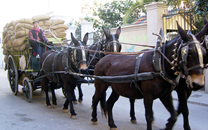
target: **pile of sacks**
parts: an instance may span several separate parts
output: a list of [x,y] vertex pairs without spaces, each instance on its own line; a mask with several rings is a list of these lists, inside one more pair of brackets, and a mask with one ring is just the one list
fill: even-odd
[[68,28],[69,27],[65,24],[64,23],[65,21],[61,19],[52,19],[47,15],[36,15],[38,16],[33,16],[32,19],[34,21],[39,21],[39,26],[43,31],[44,29],[44,31],[46,38],[54,37],[55,36],[61,38],[65,38],[66,34],[65,32]]
[[21,51],[25,50],[27,46],[26,42],[26,38],[30,37],[29,36],[29,30],[33,28],[32,21],[33,23],[32,19],[24,18],[14,21],[10,21],[12,22],[6,24],[3,29],[3,47],[1,47],[5,50],[3,52],[5,56],[8,52],[15,51]]
[[52,32],[56,37],[61,38],[65,38],[66,34],[65,32],[68,28],[68,26],[64,24],[65,21],[61,19],[51,19],[50,16],[46,15],[35,15],[37,16],[33,16],[31,19],[27,18],[23,18],[15,21],[11,21],[11,22],[6,24],[3,29],[3,47],[2,45],[4,55],[8,55],[10,51],[22,51],[26,49],[27,49],[28,45],[25,43],[27,42],[26,40],[29,36],[29,29],[30,31],[33,27],[33,21],[39,21],[39,25],[40,29],[42,29],[45,34],[46,37],[49,38],[54,36],[49,32]]

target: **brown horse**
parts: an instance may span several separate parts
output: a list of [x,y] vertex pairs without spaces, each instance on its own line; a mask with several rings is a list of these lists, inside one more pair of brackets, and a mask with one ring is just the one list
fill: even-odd
[[41,75],[44,76],[48,76],[42,78],[42,88],[45,92],[46,96],[46,101],[47,107],[51,107],[50,101],[48,95],[48,90],[50,89],[52,94],[52,98],[53,104],[56,107],[57,104],[54,89],[61,88],[59,87],[64,86],[64,89],[67,95],[67,98],[64,104],[63,110],[64,112],[68,112],[68,106],[70,102],[70,108],[71,118],[75,118],[76,114],[73,107],[72,99],[74,96],[74,89],[76,86],[77,82],[80,78],[69,74],[68,72],[85,73],[87,72],[87,66],[89,59],[89,52],[83,49],[87,49],[86,42],[87,44],[88,37],[88,33],[86,33],[83,39],[83,42],[79,41],[77,41],[74,37],[72,33],[71,35],[72,41],[74,45],[77,48],[73,48],[73,46],[69,46],[68,48],[63,51],[57,52],[52,51],[48,51],[42,54],[40,58],[40,65]]
[[[202,88],[198,87],[194,89],[186,86],[189,84],[187,84],[185,79],[181,78],[180,77],[179,83],[176,87],[175,90],[177,93],[179,102],[177,110],[178,115],[182,113],[184,121],[184,128],[185,130],[189,130],[191,129],[189,123],[189,117],[188,119],[189,112],[188,108],[187,101],[190,96],[192,92],[193,91],[191,90],[196,91]],[[206,57],[202,58],[204,59],[204,64],[207,64],[208,62],[208,28],[208,22],[205,16],[204,21],[204,26],[201,31],[197,34],[195,35],[198,41],[199,40],[202,44],[202,45],[206,51]],[[136,119],[135,115],[134,106],[135,99],[130,99],[130,113],[131,121],[132,123],[136,123]],[[178,41],[177,40],[176,38],[174,42]],[[173,38],[172,40],[174,40]]]
[[[112,115],[112,110],[114,103],[119,99],[119,95],[133,99],[139,99],[144,98],[145,113],[147,124],[147,129],[150,130],[152,129],[153,114],[152,108],[153,102],[158,97],[169,112],[170,112],[171,116],[168,120],[167,129],[172,129],[173,126],[177,118],[177,113],[174,108],[171,93],[177,83],[178,76],[176,71],[184,74],[191,87],[194,88],[203,86],[204,84],[203,63],[200,62],[204,60],[198,54],[198,49],[202,54],[206,53],[199,48],[197,49],[199,43],[193,35],[187,35],[186,33],[177,23],[178,27],[178,31],[181,37],[181,38],[177,43],[173,42],[168,42],[163,45],[162,49],[167,59],[174,61],[174,64],[168,62],[164,60],[163,65],[164,71],[158,76],[154,76],[157,73],[155,68],[153,65],[153,60],[154,52],[152,51],[146,52],[139,56],[135,56],[111,55],[106,56],[97,63],[95,70],[95,75],[100,76],[114,76],[135,74],[135,70],[139,74],[144,73],[151,72],[153,73],[153,78],[151,79],[136,81],[136,84],[140,87],[131,87],[131,83],[113,83],[99,79],[95,79],[95,92],[93,101],[92,122],[95,123],[97,122],[97,105],[100,100],[101,102],[101,107],[105,115],[108,113],[108,124],[111,129],[118,127],[114,123]],[[105,96],[105,92],[110,85],[113,91],[110,96],[106,104]],[[138,69],[135,64],[140,56],[140,65]],[[173,59],[173,55],[177,55]],[[139,76],[134,78],[140,78]]]
[[[190,96],[192,92],[193,91],[191,90],[196,91],[200,89],[200,86],[199,88],[191,89],[187,87],[187,84],[185,80],[181,78],[179,81],[179,83],[176,88],[177,89],[175,89],[178,95],[179,103],[177,113],[178,111],[178,115],[182,113],[184,120],[184,129],[187,130],[191,130],[189,123],[189,119],[188,117],[189,113],[188,104],[187,106],[187,101]],[[207,60],[208,56],[208,42],[206,42],[208,39],[207,34],[208,36],[208,22],[205,17],[204,20],[204,26],[202,30],[197,34],[196,33],[196,37],[201,43],[202,41],[202,46],[206,49],[206,53],[207,53],[205,58],[204,59],[204,64],[207,64],[208,62],[208,58]]]
[[[121,45],[118,40],[121,32],[121,28],[119,26],[116,32],[116,34],[111,34],[102,27],[104,34],[102,37],[101,41],[91,45],[89,48],[89,49],[98,51],[111,52],[120,52],[121,50]],[[90,55],[90,57],[89,70],[93,70],[98,61],[106,55],[104,53],[92,52],[91,50]],[[79,94],[78,102],[81,103],[83,100],[83,93],[81,87],[81,83],[78,83],[77,86]],[[77,101],[76,96],[74,96],[73,100],[73,104],[74,102],[76,105]],[[93,71],[89,71],[90,74],[93,74]]]

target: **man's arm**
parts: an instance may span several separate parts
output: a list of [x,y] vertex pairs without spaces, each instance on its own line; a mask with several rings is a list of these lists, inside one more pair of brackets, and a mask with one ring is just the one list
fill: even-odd
[[43,39],[43,41],[48,42],[50,41],[45,37],[45,36],[42,30],[40,31]]

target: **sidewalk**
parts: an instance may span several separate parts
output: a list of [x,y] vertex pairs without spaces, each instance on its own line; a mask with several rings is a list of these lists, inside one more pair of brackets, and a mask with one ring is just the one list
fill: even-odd
[[[199,91],[192,91],[192,93],[190,97],[188,99],[188,103],[197,104],[198,105],[207,106],[208,108],[208,93],[206,93],[206,92],[202,90],[197,90]],[[174,91],[172,92],[173,100],[178,100],[178,97],[176,91]]]

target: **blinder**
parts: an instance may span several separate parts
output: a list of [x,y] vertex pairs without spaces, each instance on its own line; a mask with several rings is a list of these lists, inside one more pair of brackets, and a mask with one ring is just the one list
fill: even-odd
[[[84,46],[82,46],[82,44],[79,40],[79,42],[81,46],[79,47],[82,49],[75,49],[71,50],[73,51],[72,55],[74,64],[75,64],[76,68],[78,68],[78,66],[82,63],[86,63],[88,67],[89,63],[89,57],[90,59],[89,54],[89,50],[86,55]],[[80,55],[78,51],[79,50],[80,50],[82,57],[81,61],[80,59],[78,59],[78,55]]]
[[204,42],[205,42],[206,49],[208,49],[208,36],[207,34],[204,38]]
[[[184,71],[185,75],[186,76],[187,76],[189,71],[197,68],[202,68],[204,67],[203,60],[203,56],[200,44],[190,43],[181,48],[181,55],[183,66]],[[189,47],[188,45],[190,44],[194,44],[196,48],[198,56],[199,62],[199,64],[188,68],[187,65],[187,59]]]

